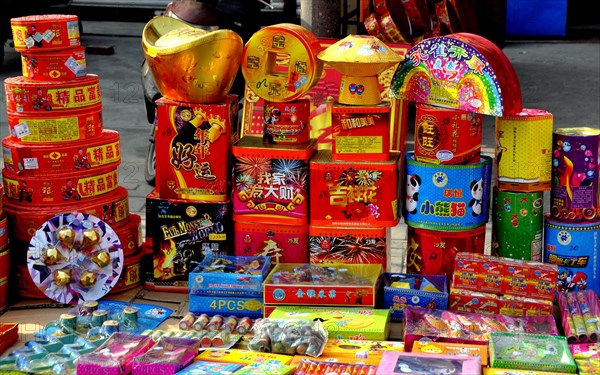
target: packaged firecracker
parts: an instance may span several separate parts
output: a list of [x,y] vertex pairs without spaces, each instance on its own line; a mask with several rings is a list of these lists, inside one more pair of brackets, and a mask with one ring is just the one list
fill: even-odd
[[195,339],[191,339],[171,337],[160,337],[147,352],[133,359],[132,375],[155,374],[173,374],[192,363],[200,347],[200,341]]
[[309,99],[298,99],[290,102],[271,102],[265,101],[264,108],[264,119],[263,142],[271,144],[298,144],[305,143],[310,141],[310,108],[311,104]]
[[482,365],[481,358],[469,356],[456,356],[447,354],[404,352],[387,352],[383,354],[382,359],[377,369],[376,375],[387,375],[400,371],[405,373],[416,374],[427,374],[446,373],[458,375],[480,375]]
[[86,375],[96,375],[99,373],[109,373],[117,375],[123,375],[131,373],[135,358],[140,356],[147,352],[152,347],[152,342],[151,337],[135,334],[116,332],[109,337],[105,342],[93,351],[80,357],[77,362],[77,374]]
[[82,46],[55,51],[47,52],[36,52],[31,50],[26,52],[21,53],[22,72],[24,76],[31,80],[48,82],[49,81],[66,80],[77,79],[86,75],[86,63],[85,50]]
[[265,318],[255,323],[253,330],[253,337],[248,344],[249,349],[255,351],[294,355],[295,354],[318,357],[322,354],[328,339],[328,333],[320,321],[314,321],[306,319],[275,319]]
[[580,375],[595,375],[600,374],[600,345],[596,343],[586,343],[584,344],[570,344],[569,348],[576,363]]
[[600,309],[596,293],[592,290],[585,290],[574,292],[560,293],[556,296],[561,313],[561,320],[567,341],[571,344],[576,343],[598,342],[600,335],[600,327],[599,323],[600,315]]
[[485,368],[488,364],[488,350],[487,345],[478,345],[459,343],[437,342],[426,339],[422,340],[418,340],[413,343],[412,353],[433,353],[457,356],[464,356],[479,357],[481,360],[481,365]]
[[78,46],[80,45],[80,35],[78,19],[77,15],[53,14],[35,15],[13,18],[11,20],[11,28],[16,51],[25,53],[33,51],[40,51],[40,52],[60,50]]

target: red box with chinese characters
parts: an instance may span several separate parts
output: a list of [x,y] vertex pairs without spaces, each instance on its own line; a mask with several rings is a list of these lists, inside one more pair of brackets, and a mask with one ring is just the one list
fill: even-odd
[[387,228],[328,227],[309,225],[309,240],[310,264],[325,265],[338,263],[353,264],[381,264],[385,272],[387,263]]
[[230,175],[229,162],[232,141],[238,136],[237,125],[238,99],[236,95],[229,95],[225,102],[209,104],[195,104],[179,102],[165,98],[157,99],[156,151],[156,191],[161,198],[217,202],[224,202],[228,200],[228,183]]
[[264,113],[264,122],[263,139],[266,143],[273,144],[296,144],[305,143],[310,141],[310,106],[311,104],[309,99],[298,99],[290,102],[265,102]]
[[392,152],[389,159],[384,161],[333,161],[331,150],[320,150],[310,161],[311,184],[310,195],[310,224],[321,226],[374,227],[392,227],[397,225],[399,219],[398,210],[398,202],[399,194],[398,187],[400,164],[400,153]]
[[272,260],[273,264],[284,263],[307,263],[309,258],[308,245],[308,225],[286,225],[275,222],[249,220],[245,221],[243,216],[238,217],[234,214],[234,255],[239,256],[270,256]]
[[515,296],[506,294],[500,295],[492,293],[476,292],[470,290],[456,289],[451,289],[449,301],[449,310],[453,311],[488,314],[499,314],[517,316],[552,315],[553,305],[552,301]]
[[384,103],[374,106],[354,106],[335,103],[332,108],[332,160],[355,160],[359,161],[372,160],[389,160],[390,154],[390,103]]
[[276,222],[289,225],[308,225],[308,198],[309,160],[316,150],[316,138],[305,144],[291,145],[280,145],[264,144],[261,137],[245,136],[234,144],[232,148],[233,160],[233,182],[232,192],[233,212],[240,220],[249,221],[260,221]]

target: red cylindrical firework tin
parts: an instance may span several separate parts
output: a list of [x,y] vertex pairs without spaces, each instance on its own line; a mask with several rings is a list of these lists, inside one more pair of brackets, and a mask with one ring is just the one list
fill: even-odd
[[77,79],[86,75],[86,65],[85,50],[82,46],[58,51],[44,52],[30,51],[21,53],[22,72],[24,77],[34,81],[59,81]]
[[399,193],[398,189],[400,156],[399,152],[392,152],[389,161],[332,161],[331,150],[320,150],[310,161],[310,224],[322,226],[365,227],[392,227],[398,223],[398,203]]
[[414,149],[415,159],[420,162],[439,164],[462,164],[480,155],[482,140],[482,133],[483,115],[481,114],[446,108],[436,107],[424,104],[416,104],[416,111]]
[[378,16],[379,24],[385,37],[385,41],[395,43],[405,43],[409,41],[411,37],[411,22],[402,4],[398,1],[374,0],[373,2],[374,10]]
[[[1,247],[0,250],[0,280],[4,278],[8,278],[8,277],[10,273],[10,248],[5,245],[5,246]],[[0,311],[2,307],[0,303]]]
[[228,182],[231,172],[229,167],[232,130],[236,125],[238,107],[236,96],[230,94],[225,102],[209,104],[194,104],[179,102],[164,98],[157,101],[156,162],[156,188],[160,198],[171,199],[186,199],[198,201],[224,202],[228,200]]
[[143,263],[145,254],[141,250],[136,253],[125,256],[123,268],[119,279],[108,294],[110,295],[132,289],[143,284]]
[[506,192],[494,187],[493,191],[492,210],[492,253],[497,256],[542,262],[542,248],[543,240],[542,236],[543,226],[543,192]]
[[4,83],[7,99],[7,110],[17,112],[31,112],[38,113],[48,111],[72,109],[85,107],[100,103],[102,101],[98,75],[93,74],[89,74],[76,80],[70,80],[51,82],[42,82],[30,81],[26,77],[20,76],[7,78]]
[[553,134],[552,180],[550,202],[550,214],[552,218],[564,222],[577,222],[588,221],[592,222],[600,220],[600,190],[598,186],[600,182],[600,168],[599,164],[600,150],[600,129],[585,127],[578,128],[564,128],[556,129]]
[[574,292],[587,289],[591,289],[600,295],[600,222],[590,223],[564,223],[553,219],[547,214],[545,218],[544,237],[544,262],[558,265],[558,274],[556,282],[556,289],[558,293]]
[[316,150],[317,144],[316,139],[311,139],[310,143],[295,145],[274,145],[264,144],[261,138],[247,136],[242,138],[232,146],[233,162],[233,186],[232,190],[233,211],[235,215],[248,215],[239,220],[250,221],[267,220],[271,222],[277,221],[283,224],[296,225],[303,225],[308,224],[308,174],[309,160]]
[[34,145],[24,144],[11,137],[6,137],[2,141],[4,164],[5,169],[11,173],[23,176],[48,176],[67,173],[74,173],[78,171],[92,170],[121,161],[121,155],[119,133],[111,130],[104,130],[99,137],[87,140],[62,144],[48,143],[42,143]]
[[14,286],[12,289],[14,293],[16,293],[15,297],[37,299],[41,299],[53,302],[56,302],[49,298],[39,289],[32,279],[29,272],[28,268],[26,264],[12,264],[13,273],[11,276],[11,282]]
[[290,102],[271,102],[265,101],[264,108],[264,125],[263,142],[271,144],[296,144],[309,142],[310,138],[310,99],[298,99]]
[[412,227],[408,225],[407,273],[431,275],[438,274],[443,274],[451,281],[454,264],[455,255],[460,252],[465,252],[483,254],[484,250],[486,226],[484,225],[474,229],[462,231],[445,231],[431,230]]
[[95,216],[112,226],[116,226],[130,215],[129,211],[128,190],[119,186],[114,191],[102,196],[87,200],[65,203],[62,206],[24,207],[19,201],[10,199],[6,201],[5,211],[9,219],[9,235],[11,239],[17,239],[25,242],[29,242],[36,231],[41,227],[43,223],[60,213],[77,211],[90,214]]
[[141,245],[140,240],[141,220],[141,216],[131,212],[130,215],[124,220],[113,226],[112,228],[118,236],[122,246],[124,256],[128,256],[134,254],[139,250]]
[[550,190],[552,149],[553,115],[545,110],[531,109],[524,109],[519,113],[496,118],[495,129],[496,143],[495,147],[497,171],[496,184],[500,190],[518,192],[532,192]]
[[10,133],[13,138],[21,143],[33,144],[46,143],[60,143],[94,138],[99,136],[103,132],[102,109],[102,104],[96,104],[89,107],[55,112],[21,113],[13,111],[8,111],[7,114]]
[[7,217],[4,213],[0,212],[0,252],[4,250],[8,245],[9,240],[8,233],[8,222]]
[[381,264],[386,271],[387,257],[387,241],[386,228],[363,228],[311,226],[309,228],[309,251],[311,264],[332,264],[336,263],[357,264]]
[[97,197],[115,190],[118,186],[118,162],[92,170],[88,170],[53,176],[52,178],[38,176],[34,177],[24,177],[3,170],[3,183],[5,187],[7,198],[18,201],[21,206],[59,206],[69,202],[76,202]]
[[51,14],[46,15],[35,15],[13,18],[10,20],[15,50],[19,52],[40,51],[52,51],[79,46],[80,44],[80,33],[77,15]]
[[384,103],[373,106],[366,106],[346,105],[334,103],[331,116],[332,136],[332,160],[390,160],[390,103]]
[[365,27],[368,34],[377,38],[385,42],[385,36],[377,18],[378,17],[376,13],[371,13],[365,18],[363,22]]
[[0,313],[4,312],[8,307],[9,291],[9,287],[8,283],[10,278],[6,277],[2,278],[0,276]]
[[308,225],[283,225],[277,222],[271,223],[252,220],[247,222],[240,218],[234,216],[234,255],[239,256],[270,256],[274,263],[308,263],[309,258],[308,249]]

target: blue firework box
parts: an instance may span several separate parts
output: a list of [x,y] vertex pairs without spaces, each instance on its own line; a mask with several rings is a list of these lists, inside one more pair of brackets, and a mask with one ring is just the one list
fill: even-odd
[[455,165],[432,164],[415,161],[414,152],[407,152],[406,157],[406,177],[403,212],[406,223],[413,227],[435,230],[452,231],[460,231],[472,229],[479,227],[488,221],[491,183],[492,158],[482,154],[479,159],[467,164]]
[[[383,278],[383,308],[391,310],[391,321],[402,321],[404,314],[404,307],[409,306],[423,307],[434,309],[446,310],[448,306],[449,294],[447,288],[447,280],[445,275],[425,275],[401,273],[384,273]],[[398,284],[405,284],[404,287],[397,287]]]
[[189,311],[195,314],[206,314],[210,316],[218,314],[224,316],[228,316],[232,315],[237,317],[262,318],[263,301],[263,297],[242,297],[222,295],[211,296],[189,295]]
[[188,287],[190,295],[226,295],[242,297],[262,297],[263,292],[262,289],[263,282],[269,272],[271,264],[271,257],[265,256],[220,256],[208,256],[189,274]]

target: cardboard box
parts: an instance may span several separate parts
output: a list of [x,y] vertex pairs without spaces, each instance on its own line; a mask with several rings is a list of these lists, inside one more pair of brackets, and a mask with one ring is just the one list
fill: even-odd
[[437,342],[428,340],[420,341],[421,340],[413,342],[412,353],[420,353],[441,354],[459,356],[471,356],[480,358],[482,366],[485,367],[488,365],[488,349],[487,345],[477,345],[458,343]]
[[481,362],[480,358],[474,357],[460,357],[448,355],[399,352],[385,352],[375,375],[388,375],[400,371],[407,373],[420,374],[435,374],[437,370],[444,370],[456,375],[477,375],[481,374]]
[[561,36],[566,36],[567,10],[567,0],[507,0],[506,23],[506,34],[513,35]]
[[189,295],[189,311],[195,314],[219,315],[228,316],[232,315],[239,317],[262,318],[263,299],[259,297],[236,297],[224,295],[220,296],[211,296]]
[[[431,275],[399,274],[385,273],[383,276],[383,308],[390,310],[392,321],[402,321],[404,314],[404,309],[406,305],[446,310],[448,306],[448,297],[447,284],[445,275]],[[403,280],[413,280],[412,288],[401,288],[393,286],[394,281]],[[438,291],[434,291],[429,287],[424,288],[427,283]]]
[[237,127],[238,97],[230,94],[223,103],[195,104],[179,102],[164,98],[157,100],[157,111],[155,140],[156,148],[156,190],[161,198],[187,199],[217,202],[224,202],[228,200],[228,191],[230,176],[229,166],[231,145],[238,135]]
[[[223,296],[227,295],[243,297],[262,297],[262,284],[270,269],[271,265],[271,257],[217,256],[211,255],[206,257],[189,275],[188,287],[190,295],[214,295]],[[215,264],[222,264],[223,266],[215,266]]]
[[339,339],[360,340],[387,340],[389,336],[390,324],[390,311],[379,309],[366,309],[310,307],[288,307],[282,306],[276,308],[269,316],[269,318],[277,319],[286,318],[297,318],[321,321],[329,333],[329,338]]
[[264,288],[264,303],[272,305],[308,305],[356,307],[365,306],[375,307],[376,297],[382,271],[382,265],[369,264],[365,265],[347,264],[335,266],[321,266],[317,265],[288,263],[275,266],[263,284]]
[[244,365],[248,365],[252,363],[257,363],[290,364],[293,358],[292,356],[272,353],[254,352],[249,350],[235,349],[231,349],[229,350],[206,350],[200,353],[195,359],[195,361],[204,361],[219,362],[232,363]]

